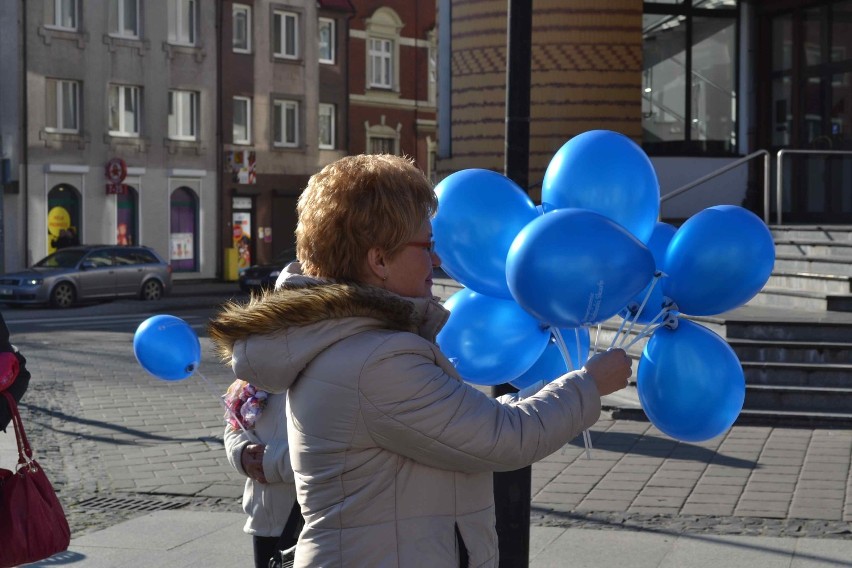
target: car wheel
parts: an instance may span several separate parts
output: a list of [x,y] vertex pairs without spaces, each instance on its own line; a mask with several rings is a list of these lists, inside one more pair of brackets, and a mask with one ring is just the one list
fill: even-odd
[[73,285],[68,282],[61,282],[52,289],[50,300],[50,305],[56,308],[67,308],[73,305],[76,300],[76,291]]
[[163,295],[163,287],[159,281],[152,279],[143,284],[140,294],[141,299],[147,301],[153,301],[160,300]]

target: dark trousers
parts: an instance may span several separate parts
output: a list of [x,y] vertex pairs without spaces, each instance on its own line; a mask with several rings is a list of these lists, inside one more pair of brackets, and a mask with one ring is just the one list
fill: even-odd
[[272,557],[278,558],[278,553],[283,550],[290,548],[296,544],[304,523],[298,503],[294,503],[290,515],[282,533],[279,537],[269,537],[253,536],[253,547],[255,564],[255,568],[269,568]]

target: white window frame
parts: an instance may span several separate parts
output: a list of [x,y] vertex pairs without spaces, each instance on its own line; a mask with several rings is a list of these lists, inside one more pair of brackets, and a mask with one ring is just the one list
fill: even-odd
[[[57,29],[69,31],[77,31],[78,27],[78,0],[49,0],[52,5],[52,20],[45,26],[53,29]],[[63,21],[67,15],[69,22]]]
[[[299,101],[279,99],[274,101],[273,106],[273,145],[276,147],[294,148],[299,146],[300,133],[299,130]],[[291,140],[286,139],[286,135],[289,123],[287,119],[288,110],[292,110],[293,122],[292,126],[293,136]],[[281,133],[280,139],[276,134]]]
[[[80,122],[80,85],[78,81],[55,79],[48,79],[48,89],[52,89],[55,104],[54,115],[56,120],[56,124],[45,124],[45,130],[50,132],[65,133],[78,133]],[[65,112],[66,106],[65,96],[71,96],[72,112],[73,116],[67,117]],[[66,121],[70,118],[74,122],[69,126]]]
[[[318,147],[321,149],[335,149],[336,141],[336,105],[327,103],[320,103],[319,106],[318,129]],[[322,126],[324,115],[328,117],[329,124],[328,126],[329,140],[323,142],[322,135]]]
[[[336,21],[331,18],[326,18],[320,17],[318,27],[318,58],[320,63],[329,64],[334,64],[336,55]],[[328,41],[326,45],[321,41],[323,28],[328,28]],[[328,53],[327,57],[323,57],[324,48]]]
[[[273,17],[273,54],[276,58],[293,59],[297,59],[300,57],[299,52],[299,32],[300,16],[297,12],[278,10],[274,10]],[[292,52],[288,52],[287,47],[289,36],[287,32],[287,21],[292,19],[293,23]],[[280,31],[276,36],[275,32],[276,28]]]
[[[239,96],[234,96],[233,101],[232,132],[232,144],[247,145],[251,144],[252,136],[252,102],[251,98]],[[236,108],[239,103],[244,104],[245,113],[244,113],[246,122],[244,126],[246,136],[243,138],[238,138],[237,133]]]
[[[168,120],[168,138],[172,140],[194,141],[198,140],[199,114],[199,93],[195,91],[175,89],[171,89],[169,93]],[[189,114],[189,133],[183,132],[182,128],[184,127],[187,111]]]
[[197,0],[168,0],[168,42],[175,45],[194,46],[198,44],[198,4]]
[[[141,117],[141,88],[136,86],[122,85],[113,84],[109,86],[108,105],[108,115],[109,135],[119,137],[138,137],[140,133]],[[127,124],[126,109],[128,103],[128,99],[133,106],[132,113],[132,120],[133,124]],[[112,105],[116,104],[119,110],[117,115],[118,125],[112,124]]]
[[[252,14],[250,6],[242,4],[233,4],[232,9],[232,51],[236,53],[252,53]],[[245,47],[238,47],[236,44],[237,16],[241,14],[245,17]]]
[[[115,10],[116,18],[116,29],[111,30],[110,34],[117,37],[140,38],[140,13],[139,0],[112,0],[113,6],[111,7]],[[135,11],[135,28],[131,29],[130,27],[125,26],[127,18],[127,2],[132,3]]]
[[393,89],[394,85],[394,78],[395,64],[394,59],[395,41],[389,38],[373,37],[368,37],[368,83],[371,88],[388,89]]

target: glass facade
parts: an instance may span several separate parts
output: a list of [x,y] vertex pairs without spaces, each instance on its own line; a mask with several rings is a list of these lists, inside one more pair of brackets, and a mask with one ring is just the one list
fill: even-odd
[[686,0],[679,2],[662,2],[646,3],[643,18],[643,62],[642,107],[643,146],[650,155],[733,155],[737,153],[737,12],[735,2]]

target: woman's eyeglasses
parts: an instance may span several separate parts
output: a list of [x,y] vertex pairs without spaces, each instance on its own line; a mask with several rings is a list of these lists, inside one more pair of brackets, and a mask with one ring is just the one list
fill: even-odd
[[420,247],[427,251],[431,254],[435,253],[435,239],[428,241],[414,241],[405,243],[405,246],[415,246]]

